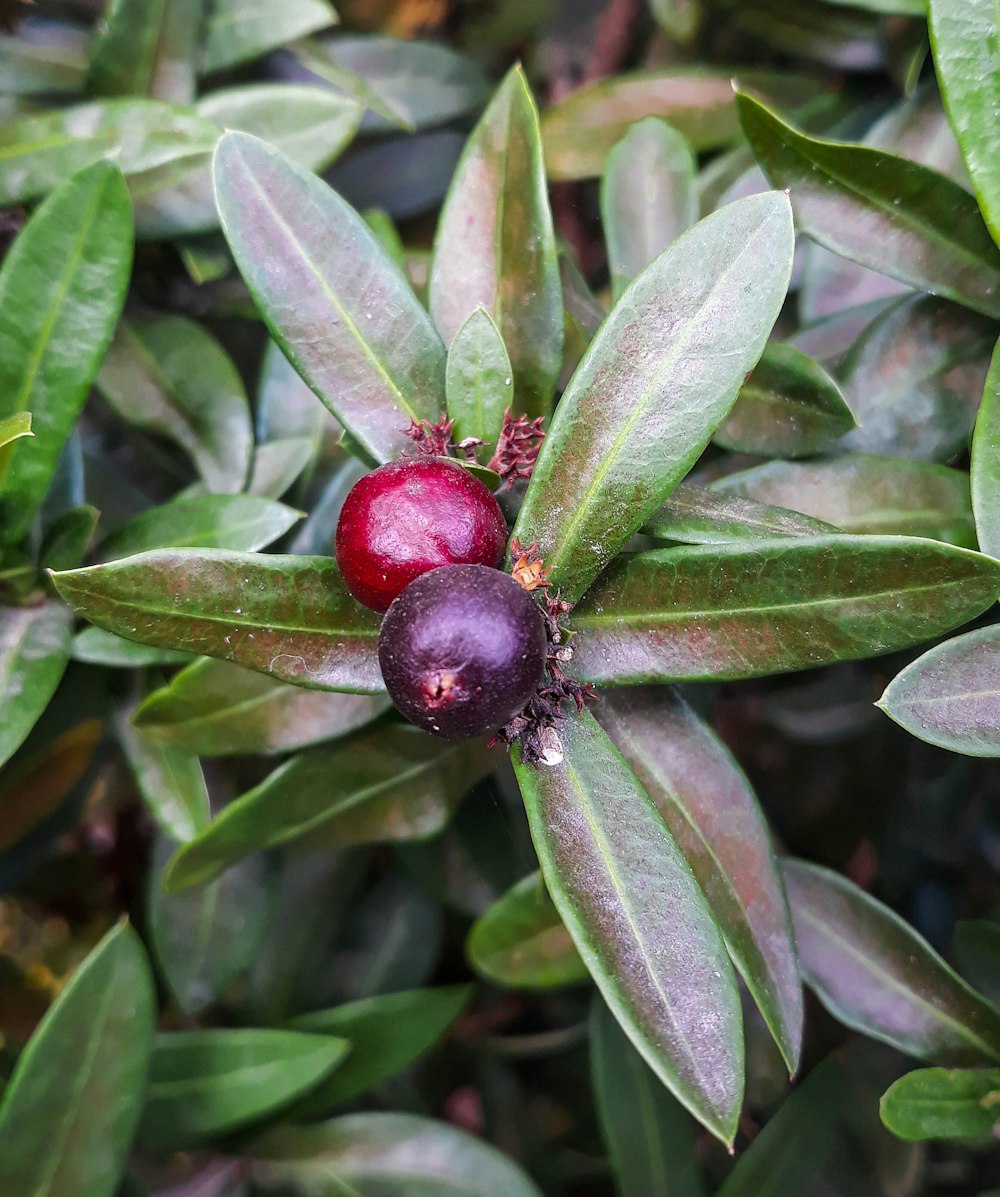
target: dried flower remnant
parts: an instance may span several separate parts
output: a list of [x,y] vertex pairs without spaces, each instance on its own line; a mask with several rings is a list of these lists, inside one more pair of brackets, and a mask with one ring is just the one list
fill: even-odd
[[485,442],[476,438],[467,438],[457,443],[452,440],[452,432],[454,421],[443,415],[436,424],[426,420],[412,421],[408,429],[403,430],[405,435],[414,442],[415,449],[411,451],[404,451],[403,457],[418,456],[452,457],[471,462],[475,462],[475,450]]
[[506,482],[509,490],[517,480],[530,478],[545,434],[542,428],[543,418],[530,419],[523,415],[511,417],[509,407],[504,414],[503,425],[495,453],[487,464],[487,468],[495,472]]

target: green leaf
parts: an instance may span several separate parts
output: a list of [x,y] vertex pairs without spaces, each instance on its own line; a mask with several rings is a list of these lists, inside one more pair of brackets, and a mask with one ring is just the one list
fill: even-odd
[[[734,102],[731,71],[674,67],[664,71],[646,71],[620,75],[584,85],[542,113],[542,131],[547,171],[552,181],[602,176],[610,149],[625,135],[631,125],[650,116],[662,118],[675,128],[697,152],[724,146],[739,136],[739,121]],[[793,98],[815,92],[815,88],[805,80],[750,71],[739,74],[742,82]]]
[[136,933],[124,922],[108,933],[79,968],[39,1024],[4,1091],[0,1114],[0,1190],[22,1197],[113,1197],[123,1173],[145,1090],[155,1015],[155,995],[146,957]]
[[347,1115],[313,1127],[282,1127],[247,1145],[246,1152],[253,1160],[253,1180],[267,1193],[276,1188],[287,1194],[289,1185],[321,1196],[339,1194],[368,1194],[389,1197],[541,1197],[541,1192],[509,1158],[487,1143],[448,1124],[411,1114],[371,1112]]
[[814,536],[838,531],[833,526],[783,507],[759,504],[742,497],[683,482],[646,523],[643,530],[649,535],[660,539],[693,544],[713,544],[734,541],[752,541],[767,540],[779,536]]
[[466,940],[466,955],[474,970],[481,975],[505,987],[536,989],[546,989],[585,982],[589,974],[539,874],[535,872],[518,882],[487,909],[475,922]]
[[257,442],[267,442],[288,438],[308,438],[317,451],[338,442],[343,432],[340,425],[304,382],[276,343],[269,339],[261,364],[255,407]]
[[655,806],[606,735],[589,714],[584,713],[559,724],[559,764],[526,766],[515,748],[514,763],[547,888],[582,957],[614,1015],[655,1074],[711,1133],[730,1144],[736,1134],[743,1088],[741,1013],[736,988],[719,930],[686,860]]
[[294,437],[273,440],[256,446],[247,488],[249,494],[275,499],[285,494],[308,467],[314,456],[315,446],[309,437]]
[[976,545],[968,476],[964,471],[902,458],[846,454],[833,458],[800,463],[774,462],[730,475],[712,484],[711,491],[724,498],[742,497],[761,504],[791,507],[813,518],[832,523],[853,534],[905,535],[943,540],[970,549]]
[[444,404],[445,349],[408,284],[359,215],[321,181],[257,139],[243,134],[227,134],[219,144],[214,165],[216,196],[223,229],[244,279],[275,339],[314,391],[376,461],[395,457],[406,443],[403,433],[410,419],[437,419]]
[[690,469],[733,404],[746,375],[758,359],[785,297],[794,249],[788,197],[769,192],[740,201],[703,220],[670,247],[632,283],[601,328],[565,390],[536,465],[514,532],[524,545],[535,542],[564,598],[577,600],[627,540],[648,519]]
[[455,421],[453,436],[457,442],[472,437],[486,442],[477,452],[481,461],[489,460],[502,430],[504,412],[511,407],[513,395],[513,370],[501,335],[489,313],[483,307],[477,307],[457,332],[448,350],[446,377],[447,408],[449,417]]
[[82,89],[87,70],[90,38],[85,31],[67,24],[46,23],[41,28],[26,22],[13,36],[0,36],[0,92],[7,96],[22,96],[79,93]]
[[818,1066],[788,1097],[738,1160],[735,1167],[719,1190],[717,1197],[790,1197],[812,1191],[835,1146],[837,1123],[849,1098],[845,1075],[838,1061],[832,1056]]
[[340,1103],[349,1101],[403,1070],[425,1053],[441,1038],[469,1002],[472,988],[468,984],[379,995],[297,1017],[289,1025],[294,1029],[320,1035],[337,1036],[350,1042],[350,1053],[346,1062],[296,1106],[292,1116],[299,1121],[309,1121]]
[[376,718],[390,706],[386,697],[307,690],[223,661],[203,659],[188,666],[174,677],[169,684],[148,697],[137,712],[134,723],[148,741],[211,757],[242,753],[276,754],[291,751],[347,734]]
[[31,430],[32,418],[30,412],[22,411],[0,419],[0,449],[21,438],[34,435]]
[[601,210],[607,247],[613,294],[617,300],[629,283],[698,219],[698,200],[695,185],[696,162],[689,146],[680,133],[661,119],[650,117],[634,124],[608,155],[607,168],[601,183]]
[[738,452],[792,458],[813,455],[830,447],[856,426],[856,420],[838,384],[822,366],[792,346],[775,342],[765,347],[760,361],[742,387],[732,412],[719,427],[714,438],[716,444]]
[[214,1029],[157,1035],[151,1061],[149,1083],[138,1138],[147,1149],[164,1152],[189,1148],[271,1115],[314,1086],[335,1069],[348,1053],[348,1044],[342,1039],[277,1029]]
[[997,13],[992,0],[932,0],[929,4],[929,29],[937,80],[976,192],[984,218],[996,239],[1000,237],[1000,138],[996,129],[995,114],[1000,103],[1000,81],[996,59]]
[[145,171],[190,153],[209,151],[218,139],[218,129],[189,111],[155,100],[134,99],[101,101],[31,116],[0,126],[0,205],[7,206],[42,196],[84,168],[116,154],[119,167],[126,176]]
[[611,1160],[618,1197],[699,1197],[704,1191],[695,1149],[694,1129],[689,1117],[645,1063],[599,997],[592,1006],[590,1025],[590,1049],[592,1078],[598,1117]]
[[953,943],[953,950],[958,968],[963,977],[983,994],[996,1004],[1000,1004],[1000,924],[986,920],[965,920],[957,923]]
[[803,1000],[788,909],[767,826],[749,782],[722,742],[676,693],[659,687],[606,694],[599,705],[599,720],[652,799],[685,856],[719,924],[731,956],[778,1045],[791,1074],[798,1070],[802,1040]]
[[833,535],[738,544],[681,547],[638,554],[614,563],[571,616],[568,625],[583,634],[575,642],[571,672],[580,679],[618,684],[668,680],[735,679],[806,668],[892,652],[935,637],[967,622],[995,603],[1000,587],[1000,563],[972,552],[917,538]]
[[995,323],[932,297],[917,296],[897,302],[871,322],[856,342],[839,371],[845,394],[861,425],[845,438],[842,446],[853,451],[945,461],[965,449],[975,419],[996,334]]
[[216,548],[251,551],[263,548],[284,534],[302,517],[301,513],[280,503],[252,495],[227,495],[208,494],[191,497],[180,496],[138,516],[111,534],[99,547],[98,558],[103,561],[129,556],[152,549],[167,549],[178,547]]
[[202,14],[202,0],[112,0],[105,17],[106,25],[93,50],[87,85],[93,94],[107,96],[147,96],[180,104],[191,104],[195,94],[195,55],[198,45]]
[[300,754],[285,762],[253,789],[229,804],[202,834],[179,850],[167,870],[166,883],[172,889],[203,883],[247,855],[307,835],[331,846],[425,839],[441,830],[470,786],[498,763],[476,741],[450,746],[405,726],[391,725],[364,730],[345,740]]
[[912,928],[888,908],[833,871],[791,859],[782,863],[803,975],[830,1013],[845,1025],[920,1059],[949,1064],[970,1064],[1000,1061],[1000,1011],[970,988]]
[[925,291],[948,298],[992,317],[1000,317],[1000,252],[992,240],[973,198],[961,186],[936,171],[879,149],[816,139],[793,129],[762,104],[743,93],[737,99],[744,130],[759,161],[775,187],[790,188],[797,225],[802,232],[829,250]]
[[78,633],[72,642],[72,658],[77,661],[97,665],[128,668],[155,665],[187,664],[192,658],[192,654],[157,648],[130,641],[96,627],[88,627]]
[[120,561],[52,575],[58,591],[77,612],[104,629],[149,645],[217,657],[308,688],[379,694],[383,689],[377,659],[378,618],[349,597],[332,559],[236,553],[223,550],[174,550],[147,553]]
[[252,433],[247,396],[238,370],[216,339],[199,325],[181,316],[163,316],[135,323],[122,321],[96,381],[100,391],[122,418],[137,427],[169,437],[189,455],[209,490],[227,493],[240,492],[247,477],[252,449]]
[[37,606],[20,608],[0,607],[0,764],[5,763],[24,740],[48,704],[58,685],[68,661],[72,634],[72,614],[58,603],[47,603]]
[[208,18],[203,37],[203,71],[209,73],[229,68],[258,57],[270,50],[328,27],[337,22],[337,15],[326,0],[233,0],[209,0]]
[[650,6],[655,19],[667,35],[675,41],[684,44],[692,40],[699,26],[702,16],[702,7],[701,0],[651,0]]
[[907,1141],[994,1136],[1000,1119],[1000,1069],[951,1070],[929,1068],[912,1072],[900,1078],[883,1095],[880,1105],[881,1120],[894,1135]]
[[892,680],[877,704],[888,716],[918,738],[951,751],[979,757],[1000,757],[1000,624],[972,631],[936,646],[908,666]]
[[149,927],[153,954],[167,986],[182,1014],[193,1016],[223,997],[237,976],[254,961],[271,912],[271,891],[262,859],[245,860],[211,884],[179,893],[166,893],[162,883],[162,871],[173,845],[163,836],[156,843],[148,890]]
[[[261,83],[220,90],[203,97],[194,108],[199,117],[223,130],[235,130],[257,136],[276,147],[305,169],[319,171],[334,161],[354,136],[363,112],[358,105],[323,88],[285,83]],[[212,181],[212,155],[210,151],[189,154],[130,178],[130,189],[136,208],[137,227],[140,238],[155,240],[211,232],[220,227]]]
[[998,342],[991,361],[974,432],[971,450],[971,474],[972,502],[979,545],[983,551],[995,557],[1000,557],[1000,342]]
[[0,540],[17,541],[27,530],[52,481],[61,452],[79,414],[108,345],[123,304],[132,264],[133,238],[130,204],[121,174],[112,163],[99,163],[85,170],[57,189],[32,217],[7,254],[0,277],[0,417],[15,417],[31,411],[33,437],[12,455],[10,445],[0,450]]
[[84,504],[67,510],[53,522],[46,532],[39,550],[38,559],[40,566],[56,570],[77,568],[85,557],[100,517],[100,512],[94,507]]
[[429,282],[430,308],[439,333],[449,345],[478,306],[486,310],[497,325],[513,366],[515,408],[535,417],[546,413],[562,367],[563,305],[552,218],[548,201],[537,111],[524,72],[517,66],[506,77],[468,141],[451,182],[438,225]]
[[115,721],[115,730],[140,795],[155,820],[165,834],[180,842],[192,840],[209,824],[211,816],[209,795],[200,762],[196,756],[173,747],[151,744],[133,729],[129,712],[121,711]]

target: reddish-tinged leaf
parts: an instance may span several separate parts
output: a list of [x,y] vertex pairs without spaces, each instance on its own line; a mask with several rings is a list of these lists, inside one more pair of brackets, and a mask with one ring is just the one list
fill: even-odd
[[974,431],[971,454],[971,468],[972,505],[975,513],[976,532],[981,550],[1000,558],[1000,341],[994,350]]

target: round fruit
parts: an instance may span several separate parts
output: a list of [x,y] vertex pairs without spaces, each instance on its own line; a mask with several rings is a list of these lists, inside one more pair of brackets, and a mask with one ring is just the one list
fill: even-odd
[[395,600],[384,618],[379,639],[379,658],[384,682],[395,705],[410,722],[445,739],[459,739],[494,732],[525,707],[540,682],[546,665],[547,639],[542,613],[527,592],[506,573],[476,564],[438,568],[418,578]]
[[361,604],[382,613],[413,579],[439,567],[458,564],[471,564],[497,567],[502,560],[509,531],[498,503],[487,487],[462,467],[443,459],[417,459],[388,463],[362,478],[350,491],[343,507],[336,533],[336,561],[348,590]]

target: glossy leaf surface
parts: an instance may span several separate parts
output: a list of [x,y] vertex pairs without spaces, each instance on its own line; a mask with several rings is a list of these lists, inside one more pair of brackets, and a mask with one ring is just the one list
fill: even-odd
[[147,553],[119,562],[53,575],[58,590],[76,611],[104,629],[146,644],[222,658],[309,688],[379,693],[382,689],[376,650],[379,622],[374,614],[359,606],[346,592],[332,559],[243,554],[218,550],[174,550]]
[[277,1029],[214,1029],[157,1035],[150,1065],[150,1074],[138,1139],[150,1150],[169,1151],[191,1146],[264,1117],[313,1087],[346,1057],[349,1045],[342,1039]]
[[780,457],[810,456],[827,449],[855,427],[855,418],[837,383],[823,367],[795,348],[781,343],[767,345],[760,361],[742,387],[733,410],[716,432],[714,439],[717,445],[739,452]]
[[586,713],[560,724],[563,760],[557,765],[533,767],[513,757],[545,883],[575,944],[611,1010],[654,1073],[696,1117],[723,1141],[730,1142],[736,1131],[743,1086],[741,1015],[735,986],[719,931],[689,866],[650,798],[594,719]]
[[539,1197],[541,1192],[510,1159],[491,1145],[448,1124],[411,1114],[370,1112],[347,1115],[315,1126],[281,1128],[251,1143],[247,1149],[254,1162],[254,1179],[266,1193],[276,1189],[287,1193],[287,1186],[333,1192],[377,1193],[381,1197]]
[[512,366],[502,337],[489,313],[481,306],[471,314],[455,335],[449,347],[446,374],[447,408],[449,417],[455,421],[453,439],[459,442],[470,437],[486,442],[478,451],[479,460],[484,462],[490,459],[502,428],[504,412],[512,406],[514,390]]
[[445,398],[445,348],[405,279],[358,214],[320,180],[265,143],[244,134],[227,134],[218,145],[214,169],[216,196],[223,229],[243,277],[275,339],[315,392],[375,460],[390,460],[407,444],[402,432],[412,418],[438,420]]
[[147,96],[183,105],[192,103],[195,92],[194,62],[203,11],[203,0],[118,0],[108,8],[107,25],[93,50],[88,79],[89,89],[93,94],[107,96]]
[[743,93],[738,100],[743,129],[772,185],[790,189],[797,223],[802,232],[831,251],[916,287],[994,317],[1000,316],[1000,252],[993,242],[973,198],[955,182],[926,167],[875,148],[820,140],[794,130],[758,101]]
[[400,1072],[429,1050],[448,1029],[468,1003],[471,993],[470,986],[457,985],[377,995],[326,1010],[315,1011],[292,1020],[290,1025],[295,1029],[318,1035],[339,1037],[350,1044],[350,1054],[345,1062],[295,1108],[296,1120],[310,1120],[339,1103],[348,1101]]
[[749,782],[724,745],[676,692],[657,687],[605,694],[596,715],[656,805],[681,848],[710,905],[734,961],[779,1046],[790,1073],[798,1069],[802,1038],[803,1003],[790,918],[768,828]]
[[57,602],[31,607],[0,607],[0,763],[6,762],[23,741],[45,709],[61,678],[69,657],[72,628],[72,615]]
[[501,985],[516,988],[542,989],[579,983],[587,979],[589,974],[539,874],[535,872],[519,881],[484,912],[473,925],[466,941],[466,955],[476,972]]
[[784,507],[756,503],[737,494],[724,493],[689,483],[682,483],[646,523],[643,531],[659,539],[695,544],[705,544],[765,540],[780,536],[812,536],[835,532],[833,526]]
[[407,727],[387,726],[363,731],[345,741],[300,754],[279,767],[259,785],[229,805],[202,835],[179,851],[168,869],[167,882],[172,889],[207,881],[248,854],[306,835],[331,845],[423,839],[441,830],[469,786],[495,763],[475,740],[455,748]]
[[130,767],[136,787],[150,812],[164,833],[181,843],[193,838],[210,822],[210,801],[204,776],[199,759],[188,752],[172,747],[151,744],[135,731],[127,715],[123,711],[115,721],[117,737]]
[[955,752],[984,757],[1000,756],[1000,626],[995,625],[966,633],[935,647],[908,666],[893,679],[877,704],[891,718],[920,739]]
[[564,393],[541,451],[514,531],[523,544],[535,543],[563,597],[574,601],[684,477],[730,409],[748,371],[756,364],[783,301],[790,271],[793,237],[787,196],[769,193],[738,202],[700,222],[666,251],[631,284],[597,334]]
[[830,536],[741,544],[683,547],[638,554],[613,565],[570,616],[569,626],[580,632],[570,669],[578,678],[622,684],[646,681],[744,678],[891,652],[933,638],[972,619],[994,603],[1000,586],[1000,565],[983,556],[936,542],[902,537]]
[[783,867],[803,975],[828,1010],[843,1023],[917,1058],[956,1064],[1000,1062],[1000,1012],[968,987],[915,931],[889,909],[834,872],[800,861],[785,861]]
[[31,413],[26,411],[13,414],[0,419],[0,449],[21,438],[32,435],[31,428]]
[[880,1111],[884,1123],[897,1137],[908,1140],[943,1139],[967,1137],[984,1137],[995,1133],[1000,1117],[1000,1069],[950,1070],[931,1068],[908,1073],[895,1082],[882,1097]]
[[971,468],[972,505],[975,513],[976,532],[981,550],[995,557],[1000,556],[1000,348],[996,348],[992,358],[975,427],[971,451]]
[[563,307],[552,219],[549,208],[536,107],[523,72],[517,67],[505,79],[467,143],[455,172],[439,221],[429,282],[430,308],[441,337],[449,344],[477,307],[484,307],[497,325],[513,366],[515,405],[534,417],[547,411],[562,363]]
[[698,220],[698,202],[695,187],[696,164],[690,148],[682,136],[666,122],[656,118],[648,118],[635,124],[610,152],[601,187],[601,205],[613,291],[617,298],[628,284],[682,233]]
[[14,417],[31,412],[33,436],[20,445],[0,448],[0,540],[16,541],[27,529],[54,476],[59,456],[85,401],[120,314],[131,270],[133,246],[132,215],[122,175],[112,163],[97,163],[60,186],[36,212],[7,255],[0,278],[0,417]]
[[203,659],[176,674],[169,684],[146,698],[134,720],[143,737],[156,744],[176,747],[208,758],[239,753],[273,754],[290,751],[346,734],[373,720],[389,707],[388,698],[308,690],[221,660]]
[[763,504],[791,507],[813,518],[833,524],[852,534],[907,535],[941,540],[971,549],[976,545],[968,476],[964,471],[923,462],[874,455],[846,454],[807,462],[774,462],[730,475],[712,484],[711,491],[721,497],[742,497]]
[[86,663],[121,668],[127,668],[157,665],[187,664],[192,660],[192,654],[149,646],[128,640],[96,627],[86,627],[76,634],[72,643],[72,659]]
[[[0,1190],[23,1197],[113,1197],[124,1172],[127,1155],[140,1112],[152,1042],[155,1008],[153,984],[142,945],[134,931],[124,922],[108,933],[82,964],[38,1026],[5,1089],[0,1110]],[[72,1082],[52,1088],[54,1078],[72,1078]]]
[[203,40],[203,70],[208,73],[231,67],[260,56],[267,51],[330,26],[336,21],[336,13],[327,0],[289,0],[261,5],[257,0],[211,0]]
[[123,419],[140,428],[168,437],[190,456],[209,491],[232,493],[242,490],[249,468],[253,439],[246,391],[235,365],[214,337],[186,317],[164,316],[138,323],[122,322],[96,382],[103,395]]

